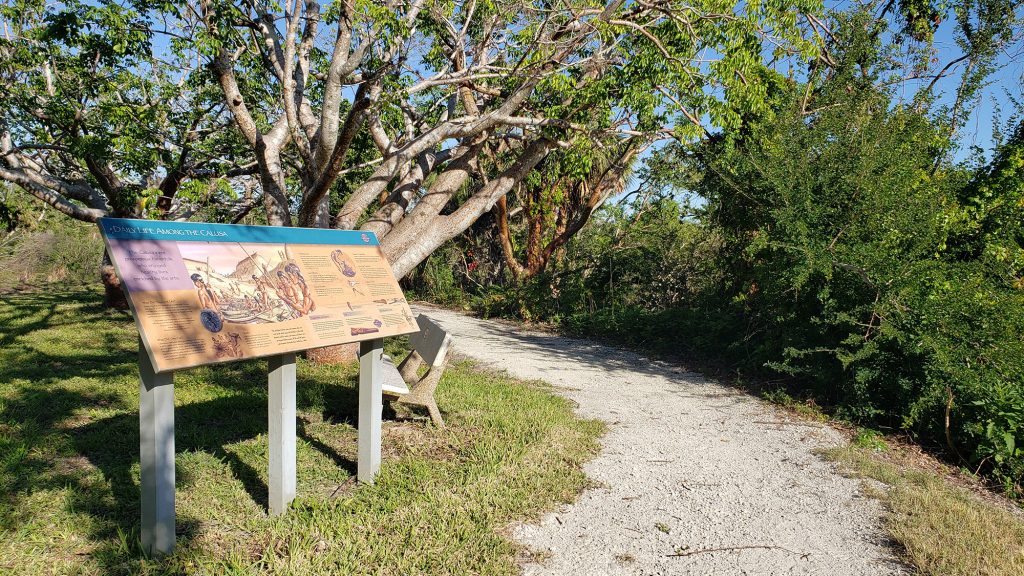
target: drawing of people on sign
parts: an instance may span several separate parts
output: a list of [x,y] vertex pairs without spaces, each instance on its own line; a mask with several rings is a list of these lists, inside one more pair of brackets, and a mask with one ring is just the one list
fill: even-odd
[[[296,277],[285,269],[288,265],[294,265],[281,249],[283,245],[257,245],[233,243],[179,242],[178,247],[189,275],[198,275],[209,292],[209,299],[205,294],[200,296],[202,308],[211,310],[223,324],[261,324],[288,321],[309,313],[313,308],[312,299],[307,297],[313,290],[309,287],[302,288],[306,282],[301,273]],[[211,300],[216,306],[208,306]],[[217,323],[211,318],[211,326]]]
[[296,297],[297,310],[304,316],[315,310],[316,306],[314,301],[311,296],[309,288],[300,270],[297,265],[292,262],[285,266],[285,271],[292,286],[292,290]]
[[253,284],[255,288],[255,293],[254,297],[256,301],[256,310],[261,312],[270,310],[271,306],[269,298],[269,287],[267,281],[255,275],[252,275]]
[[332,252],[331,255],[332,260],[345,277],[351,278],[356,276],[356,271],[352,266],[352,262],[349,256],[344,253],[344,251],[337,249]]
[[200,273],[193,273],[190,277],[195,287],[201,310],[200,313],[200,320],[203,326],[208,330],[215,333],[220,331],[223,327],[223,320],[220,310],[220,300],[216,294],[207,284]]
[[298,303],[298,296],[295,291],[295,288],[289,277],[283,269],[276,272],[277,280],[275,290],[279,298],[293,310],[298,313],[302,308]]
[[219,311],[219,298],[216,294],[207,284],[200,273],[193,273],[190,277],[196,289],[201,308],[212,309],[210,310]]

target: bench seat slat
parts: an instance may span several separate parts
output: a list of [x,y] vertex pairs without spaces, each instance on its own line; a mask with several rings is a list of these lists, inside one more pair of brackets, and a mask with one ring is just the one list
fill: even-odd
[[382,391],[387,394],[399,396],[409,394],[410,390],[408,386],[400,374],[391,357],[386,354],[382,356]]

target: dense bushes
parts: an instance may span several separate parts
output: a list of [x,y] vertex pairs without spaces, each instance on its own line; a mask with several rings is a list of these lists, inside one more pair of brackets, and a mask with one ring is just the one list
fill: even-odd
[[[773,124],[771,135],[738,144],[732,152],[713,144],[696,159],[708,172],[699,190],[710,200],[706,222],[726,236],[720,260],[730,282],[743,340],[753,344],[744,364],[792,376],[795,382],[851,419],[909,430],[925,441],[944,444],[965,464],[989,469],[1012,489],[1018,489],[1024,474],[1024,459],[1016,444],[1024,419],[1020,406],[1024,372],[1024,293],[1020,289],[1021,181],[999,193],[980,181],[1006,181],[1007,158],[1019,155],[1024,133],[1019,131],[993,164],[965,186],[956,170],[934,172],[932,154],[922,153],[934,132],[920,117],[880,108],[865,113],[865,124],[853,124],[839,106],[808,125],[802,122]],[[1002,213],[998,218],[979,205],[977,189],[985,189]]]
[[943,449],[951,460],[992,475],[1011,492],[1021,493],[1024,469],[1024,124],[984,166],[956,166],[944,161],[950,146],[947,129],[919,108],[897,107],[878,76],[862,63],[878,60],[878,43],[869,38],[833,52],[837,72],[812,90],[789,79],[775,78],[773,118],[749,118],[743,128],[695,146],[661,150],[661,166],[686,176],[686,186],[705,202],[692,218],[671,198],[608,210],[570,245],[564,257],[544,275],[525,283],[461,282],[468,295],[462,300],[488,312],[551,319],[574,331],[613,338],[621,342],[712,361],[756,379],[780,383],[856,422],[908,431],[925,444]]
[[746,133],[710,141],[682,160],[704,175],[695,190],[709,202],[702,221],[724,239],[718,259],[728,281],[723,288],[731,300],[737,330],[730,342],[744,341],[748,356],[730,359],[751,369],[791,376],[793,384],[831,405],[849,419],[909,430],[925,442],[945,445],[955,460],[993,473],[1010,491],[1019,491],[1024,477],[1024,452],[1018,446],[1024,426],[1024,251],[1024,124],[985,167],[972,170],[943,164],[944,131],[922,113],[895,106],[872,77],[838,75],[820,88],[812,114],[794,93],[780,100],[789,104],[774,120],[752,124]]
[[103,242],[95,226],[83,223],[68,223],[55,213],[12,198],[0,191],[0,230],[7,228],[0,235],[0,289],[8,289],[23,285],[38,285],[54,282],[77,284],[97,281],[99,266],[103,252]]

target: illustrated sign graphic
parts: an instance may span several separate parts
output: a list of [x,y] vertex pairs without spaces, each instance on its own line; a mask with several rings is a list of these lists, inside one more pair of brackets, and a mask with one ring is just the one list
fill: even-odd
[[155,369],[159,372],[231,360],[292,352],[306,349],[415,332],[419,329],[374,235],[360,231],[232,225],[101,218],[100,227],[113,262],[129,298],[142,339]]

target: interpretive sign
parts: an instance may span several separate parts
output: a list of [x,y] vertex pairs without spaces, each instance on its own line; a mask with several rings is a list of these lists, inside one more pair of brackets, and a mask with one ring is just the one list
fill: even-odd
[[415,332],[419,329],[373,233],[359,231],[232,225],[104,218],[99,223],[110,255],[125,288],[142,340],[155,370],[159,372],[238,359],[281,354],[307,349]]

